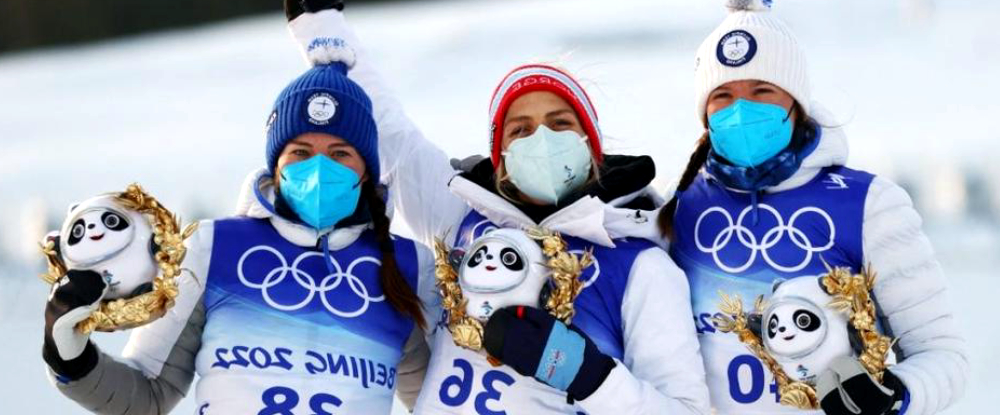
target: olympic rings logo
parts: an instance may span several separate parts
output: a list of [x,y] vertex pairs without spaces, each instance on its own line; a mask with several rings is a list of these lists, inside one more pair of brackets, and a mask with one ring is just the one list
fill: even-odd
[[[759,241],[750,229],[744,225],[744,221],[753,208],[749,206],[742,210],[735,221],[725,209],[718,207],[709,208],[701,214],[695,225],[694,233],[696,245],[701,252],[712,255],[717,266],[728,273],[740,273],[750,268],[756,260],[759,254],[767,264],[777,270],[789,273],[801,271],[809,265],[814,255],[831,249],[834,245],[836,229],[833,221],[829,214],[817,207],[805,207],[793,213],[787,223],[776,209],[766,204],[759,204],[758,208],[762,211],[770,213],[776,219],[777,225],[766,232]],[[817,214],[827,223],[829,231],[829,241],[821,246],[814,246],[804,231],[795,226],[797,220],[803,215],[809,213]],[[769,250],[777,245],[786,235],[793,244],[806,253],[805,258],[797,265],[788,266],[777,263],[770,255]],[[733,266],[725,264],[718,254],[733,241],[734,237],[737,241],[752,252],[744,264]],[[700,228],[704,219],[714,213],[724,219],[727,226],[716,235],[709,246],[704,245],[701,239]]]
[[[584,282],[582,289],[585,289],[595,283],[599,277],[601,272],[600,264],[597,258],[593,258],[592,264],[590,268],[594,269],[593,270],[593,274]],[[581,256],[585,254],[585,250],[569,250],[568,252],[578,256]],[[585,274],[586,270],[585,268],[584,272]],[[581,274],[582,278],[584,274]]]
[[[241,257],[237,266],[239,279],[246,287],[261,290],[264,301],[273,308],[283,311],[295,311],[303,308],[312,302],[317,295],[324,307],[334,315],[345,318],[353,318],[364,314],[371,304],[384,301],[384,295],[370,297],[368,290],[359,277],[353,274],[355,267],[364,263],[372,263],[379,267],[382,263],[376,258],[368,256],[358,258],[351,262],[345,271],[334,258],[323,259],[332,262],[334,272],[326,276],[317,284],[312,276],[298,267],[306,259],[313,257],[324,258],[324,254],[320,252],[307,252],[299,255],[290,266],[284,256],[276,248],[260,245],[247,250]],[[259,252],[272,254],[280,262],[280,266],[269,271],[261,282],[251,282],[244,273],[244,262],[254,254]],[[282,283],[289,276],[300,286],[309,292],[304,299],[294,304],[283,304],[277,301],[271,296],[269,289]],[[348,288],[364,302],[357,310],[340,310],[330,303],[327,293],[338,288],[346,282]]]

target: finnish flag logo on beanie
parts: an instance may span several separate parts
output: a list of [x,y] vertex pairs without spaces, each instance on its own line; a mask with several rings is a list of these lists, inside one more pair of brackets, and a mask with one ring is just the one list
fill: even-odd
[[309,118],[309,122],[315,125],[325,125],[329,124],[331,119],[336,115],[338,103],[334,97],[330,94],[325,92],[310,95],[308,99],[307,111]]
[[722,37],[718,43],[716,52],[719,62],[730,67],[739,67],[744,65],[752,60],[756,54],[757,50],[757,44],[756,40],[749,32],[742,30],[733,30]]

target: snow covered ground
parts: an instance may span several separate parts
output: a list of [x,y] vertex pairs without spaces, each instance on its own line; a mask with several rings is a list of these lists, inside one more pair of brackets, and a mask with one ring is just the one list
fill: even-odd
[[[0,56],[0,340],[0,397],[5,413],[79,413],[45,382],[39,351],[45,287],[32,276],[41,270],[31,243],[41,231],[56,225],[68,203],[137,181],[188,218],[220,216],[232,210],[243,175],[263,162],[263,127],[275,95],[305,67],[284,28],[282,15],[274,15],[96,44]],[[957,312],[969,338],[975,370],[966,398],[948,414],[982,413],[992,407],[990,392],[1000,389],[1000,338],[987,308],[1000,288],[995,270],[1000,264],[1000,169],[989,157],[1000,152],[1000,135],[994,127],[1000,93],[1000,39],[994,32],[1000,4],[986,0],[900,0],[875,2],[863,0],[783,0],[775,12],[788,20],[808,49],[816,97],[846,122],[852,145],[852,165],[892,176],[912,189],[952,283]],[[692,102],[694,50],[724,15],[720,0],[553,0],[473,1],[465,0],[350,7],[349,18],[417,123],[453,157],[486,152],[486,107],[496,82],[514,65],[527,61],[559,62],[583,78],[595,100],[610,152],[654,155],[659,168],[658,185],[663,189],[678,175],[700,130]],[[110,351],[122,347],[125,335],[98,335],[98,341]],[[175,413],[193,413],[193,403],[188,398]]]

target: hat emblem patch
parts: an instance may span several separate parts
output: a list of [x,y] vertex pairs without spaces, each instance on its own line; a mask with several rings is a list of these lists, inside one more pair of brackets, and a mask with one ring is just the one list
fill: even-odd
[[307,112],[309,116],[309,122],[315,125],[327,125],[336,113],[338,104],[331,94],[325,93],[317,93],[308,98]]
[[717,46],[717,58],[723,65],[731,67],[737,67],[742,66],[751,61],[754,57],[757,51],[757,43],[754,37],[748,32],[741,30],[735,30],[728,33],[721,38]]

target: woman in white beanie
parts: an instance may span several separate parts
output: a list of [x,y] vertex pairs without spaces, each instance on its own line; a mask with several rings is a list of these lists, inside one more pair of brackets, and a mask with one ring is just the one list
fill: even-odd
[[496,89],[489,110],[490,131],[481,138],[490,156],[453,169],[448,157],[411,122],[373,68],[333,0],[285,0],[292,33],[300,41],[312,63],[323,63],[326,45],[346,41],[358,50],[358,64],[350,75],[372,95],[378,126],[384,175],[398,213],[424,243],[439,237],[452,248],[469,250],[472,241],[495,229],[543,227],[560,232],[573,252],[592,251],[596,262],[581,278],[587,283],[574,304],[577,311],[569,327],[542,310],[525,307],[508,307],[490,311],[484,334],[485,350],[504,365],[495,366],[482,354],[456,346],[442,316],[431,341],[431,362],[414,412],[432,414],[708,414],[708,394],[691,313],[686,277],[655,242],[661,240],[650,216],[636,212],[658,205],[648,186],[656,172],[649,157],[614,156],[603,153],[596,112],[583,88],[565,71],[546,65],[524,65],[507,74]]
[[688,275],[713,407],[721,414],[758,414],[799,413],[793,408],[781,406],[773,378],[733,335],[721,333],[709,322],[718,311],[718,291],[737,294],[746,299],[769,294],[775,281],[825,273],[826,264],[851,268],[856,272],[869,263],[878,274],[874,288],[882,330],[898,340],[894,351],[898,361],[878,384],[854,358],[837,359],[824,372],[805,374],[815,379],[822,409],[826,414],[930,414],[939,412],[960,397],[967,381],[968,364],[963,337],[959,334],[947,298],[947,284],[929,242],[921,229],[921,219],[905,191],[885,178],[844,167],[847,157],[846,136],[811,99],[804,52],[787,26],[770,12],[771,1],[729,0],[730,14],[702,45],[697,54],[696,108],[706,128],[670,202],[660,211],[660,227],[671,243],[670,254]]

